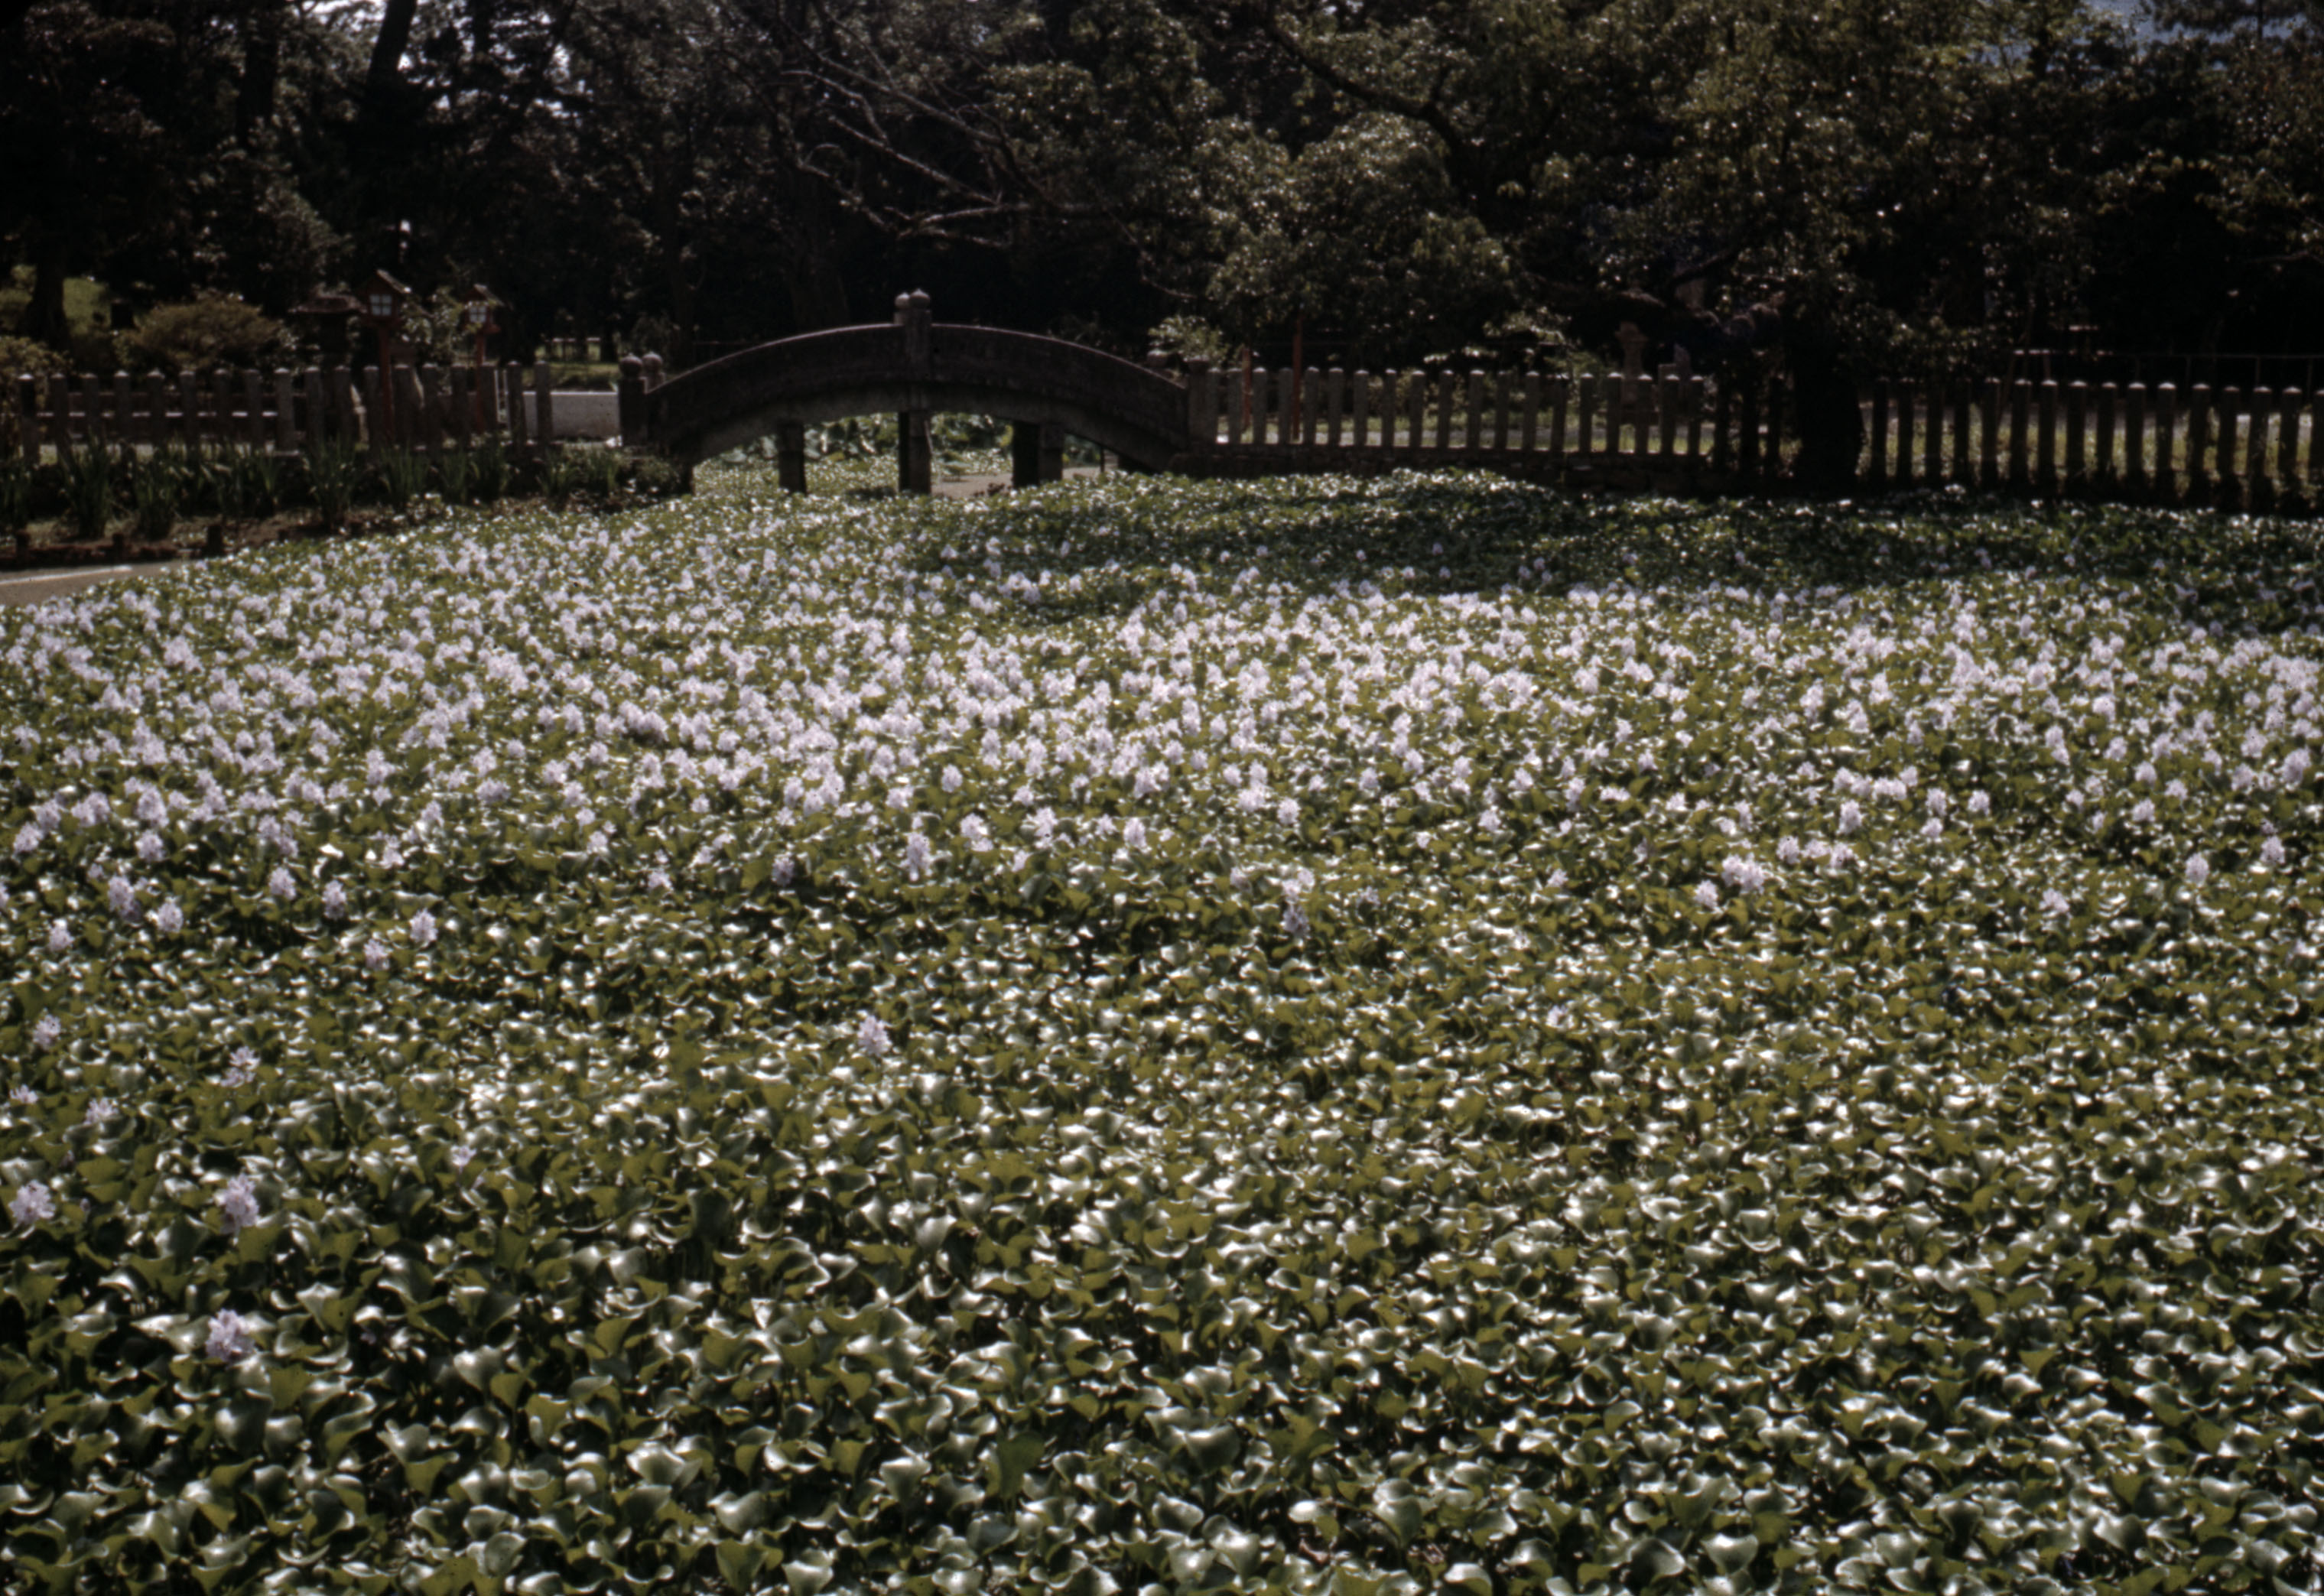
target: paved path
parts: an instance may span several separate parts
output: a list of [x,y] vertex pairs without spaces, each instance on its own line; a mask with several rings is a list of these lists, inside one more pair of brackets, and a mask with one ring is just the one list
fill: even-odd
[[115,580],[137,574],[143,567],[125,565],[102,567],[78,567],[14,576],[0,576],[0,604],[30,604],[68,595],[103,582]]

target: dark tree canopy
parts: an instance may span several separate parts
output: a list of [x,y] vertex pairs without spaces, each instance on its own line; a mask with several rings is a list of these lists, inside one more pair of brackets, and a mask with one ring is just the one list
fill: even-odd
[[1703,361],[1785,360],[1809,408],[1840,401],[1861,374],[1991,370],[2009,349],[2078,337],[2126,349],[2317,345],[2324,328],[2324,9],[2275,0],[2165,0],[2136,23],[2077,0],[393,0],[368,8],[262,0],[0,0],[0,143],[43,152],[0,180],[0,235],[37,281],[25,331],[60,338],[65,276],[90,272],[137,301],[223,290],[279,311],[318,287],[385,265],[422,287],[485,281],[503,295],[520,345],[554,327],[648,337],[671,355],[880,315],[899,287],[931,288],[946,314],[1071,332],[1119,348],[1276,346],[1304,325],[1340,356],[1375,363],[1571,344],[1600,353],[1623,321]]

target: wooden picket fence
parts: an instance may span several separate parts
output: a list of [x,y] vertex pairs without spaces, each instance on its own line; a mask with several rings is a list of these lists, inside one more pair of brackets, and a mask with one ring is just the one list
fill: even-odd
[[[1454,372],[1221,371],[1191,362],[1187,374],[1190,433],[1204,470],[1222,475],[1466,464],[1524,475],[1681,491],[1749,491],[1780,480],[1797,449],[1785,386],[1708,381],[1700,376]],[[1992,381],[1946,385],[1876,381],[1860,399],[1867,439],[1858,466],[1864,493],[1950,484],[2021,496],[2083,497],[2261,508],[2315,503],[2324,475],[2317,450],[2318,398],[2297,389]]]
[[289,454],[327,438],[375,449],[399,447],[435,453],[496,438],[513,451],[530,453],[557,438],[550,366],[544,361],[531,365],[394,367],[384,393],[378,369],[232,370],[146,375],[18,375],[0,393],[0,447],[37,461],[44,448],[61,457],[88,446],[235,446]]

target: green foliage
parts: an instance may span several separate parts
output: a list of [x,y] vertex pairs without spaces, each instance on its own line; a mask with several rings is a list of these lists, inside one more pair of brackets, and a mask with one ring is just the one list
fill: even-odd
[[32,503],[32,469],[19,456],[0,454],[0,532],[15,533],[24,529],[30,520]]
[[143,314],[124,341],[125,357],[140,369],[158,369],[170,373],[220,367],[271,367],[290,355],[292,346],[285,328],[253,307],[229,296],[207,293],[190,301],[157,306]]
[[23,374],[60,374],[67,370],[66,357],[58,351],[37,340],[11,335],[0,335],[0,380],[7,383],[13,406],[14,379]]
[[248,447],[223,449],[213,462],[217,512],[229,518],[241,520],[262,519],[273,513],[283,505],[285,484],[282,461],[264,448]]
[[343,529],[364,480],[363,458],[354,445],[341,439],[319,438],[310,442],[302,456],[307,496],[316,508],[321,525],[327,532]]
[[496,503],[509,492],[512,480],[512,466],[504,446],[497,437],[487,438],[469,451],[469,489],[476,503]]
[[2295,1589],[2313,1582],[2324,1231],[2316,1189],[2323,557],[2315,528],[2252,519],[1914,501],[1868,508],[1579,500],[1475,476],[1204,485],[1132,478],[969,503],[786,499],[740,470],[610,522],[461,512],[392,538],[291,545],[0,619],[30,690],[5,702],[0,907],[0,1471],[15,1578],[69,1590],[102,1547],[124,1584],[255,1591],[324,1562],[360,1587],[1427,1591]]
[[62,462],[66,509],[76,536],[89,540],[102,536],[114,509],[116,483],[115,463],[109,452],[102,447],[85,447],[71,452]]
[[463,504],[468,503],[473,475],[471,457],[466,451],[455,447],[447,449],[435,458],[435,476],[440,487],[444,501],[448,504]]
[[419,451],[400,447],[389,447],[372,451],[370,457],[372,477],[381,503],[399,512],[411,508],[425,494],[428,476],[428,458]]
[[186,494],[189,463],[174,448],[157,449],[141,458],[133,449],[123,448],[122,469],[128,481],[134,526],[138,536],[149,542],[164,542],[173,534]]

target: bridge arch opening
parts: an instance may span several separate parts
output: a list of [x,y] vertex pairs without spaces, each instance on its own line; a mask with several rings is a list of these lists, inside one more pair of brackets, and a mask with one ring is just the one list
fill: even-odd
[[1084,439],[1133,469],[1165,469],[1187,448],[1185,390],[1170,377],[1085,346],[1030,334],[932,322],[923,293],[899,297],[896,323],[804,335],[729,355],[645,391],[624,386],[623,430],[688,466],[771,436],[784,487],[804,491],[806,429],[872,414],[897,418],[899,486],[927,492],[934,486],[927,418],[948,414],[991,416],[1012,423],[1011,477],[1023,484],[1061,476],[1068,436]]
[[912,423],[924,421],[927,486],[956,497],[1135,467],[1094,441],[1062,429],[988,413],[937,412],[928,416],[865,414],[813,425],[779,423],[772,430],[714,457],[719,463],[771,468],[783,487],[798,492],[860,492],[893,484],[900,491],[914,491],[915,450],[906,446]]

